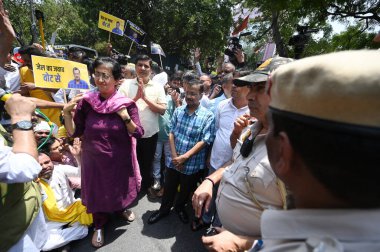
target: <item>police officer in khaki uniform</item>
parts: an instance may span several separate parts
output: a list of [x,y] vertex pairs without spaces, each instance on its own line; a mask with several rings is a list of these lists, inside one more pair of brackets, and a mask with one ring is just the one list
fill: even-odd
[[296,209],[287,211],[275,210],[265,210],[261,220],[261,229],[264,242],[264,251],[380,251],[380,166],[380,51],[348,51],[306,58],[279,68],[272,76],[269,91],[271,98],[269,118],[270,125],[266,143],[270,162],[274,171],[292,193]]
[[231,144],[234,149],[233,160],[206,178],[193,195],[193,205],[197,217],[201,215],[203,207],[207,212],[208,210],[212,194],[212,187],[220,181],[219,190],[216,200],[217,210],[224,229],[217,229],[218,234],[211,237],[203,237],[202,240],[206,248],[211,251],[230,250],[245,250],[250,248],[254,240],[261,236],[260,227],[260,218],[263,210],[269,208],[282,209],[285,203],[283,190],[270,166],[265,145],[265,138],[268,128],[266,114],[270,100],[266,92],[266,85],[269,73],[282,64],[288,63],[291,59],[276,57],[265,62],[250,75],[233,80],[235,86],[248,86],[250,90],[247,97],[250,114],[237,119],[231,138]]

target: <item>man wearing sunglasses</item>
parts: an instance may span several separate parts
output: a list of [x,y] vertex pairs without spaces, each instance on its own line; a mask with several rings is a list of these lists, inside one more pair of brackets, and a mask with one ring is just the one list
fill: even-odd
[[234,80],[234,86],[249,86],[247,97],[250,114],[240,117],[235,121],[233,133],[230,138],[232,147],[234,148],[232,160],[207,177],[194,193],[193,204],[197,218],[201,215],[203,209],[208,212],[212,194],[212,189],[215,184],[220,182],[218,194],[216,198],[217,211],[224,229],[216,228],[217,234],[211,237],[202,237],[202,241],[207,249],[211,251],[229,250],[234,251],[246,250],[250,248],[255,240],[261,237],[260,224],[260,218],[264,209],[281,209],[285,204],[285,189],[270,167],[265,142],[265,137],[268,130],[268,122],[266,118],[270,98],[266,92],[266,85],[269,73],[281,65],[290,62],[290,59],[277,57],[265,62],[251,74]]

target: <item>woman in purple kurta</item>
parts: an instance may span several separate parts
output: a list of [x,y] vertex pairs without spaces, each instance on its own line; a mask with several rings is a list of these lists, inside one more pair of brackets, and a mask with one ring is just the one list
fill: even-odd
[[[103,228],[107,221],[108,213],[117,212],[121,213],[136,199],[139,188],[140,177],[135,148],[135,138],[143,136],[143,129],[140,123],[137,106],[134,101],[117,93],[116,86],[121,74],[120,64],[109,58],[99,58],[94,62],[95,76],[95,83],[98,89],[75,98],[64,107],[65,123],[68,133],[72,133],[72,136],[82,136],[81,168],[82,186],[81,198],[88,212],[93,214],[95,228],[96,230],[91,243],[96,247],[102,246],[104,242]],[[74,119],[65,117],[71,117],[70,112],[77,103]]]

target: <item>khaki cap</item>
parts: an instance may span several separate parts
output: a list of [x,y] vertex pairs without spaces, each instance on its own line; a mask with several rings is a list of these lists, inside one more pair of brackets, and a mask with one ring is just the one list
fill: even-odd
[[255,83],[257,83],[266,82],[270,73],[282,65],[294,61],[293,59],[276,56],[276,57],[271,58],[262,63],[259,67],[252,72],[253,73],[233,80],[234,85],[237,86],[242,86],[251,85]]
[[348,51],[329,54],[302,59],[285,65],[275,71],[270,81],[268,91],[271,97],[270,107],[286,112],[291,112],[309,117],[356,125],[375,127],[380,128],[380,52],[372,50],[362,50],[358,51]]

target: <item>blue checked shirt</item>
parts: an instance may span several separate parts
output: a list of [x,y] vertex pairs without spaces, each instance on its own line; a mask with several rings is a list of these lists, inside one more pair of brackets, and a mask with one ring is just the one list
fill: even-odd
[[[175,110],[172,118],[170,131],[174,136],[175,147],[178,155],[181,155],[185,153],[195,146],[198,142],[202,141],[209,145],[214,141],[215,135],[215,121],[213,113],[200,105],[195,112],[191,115],[188,114],[188,110],[186,105],[183,105]],[[205,166],[207,148],[203,147],[199,152],[192,156],[183,164],[183,168],[180,172],[187,175],[193,174],[206,167]],[[176,169],[172,162],[169,168]]]
[[86,81],[82,80],[79,81],[79,83],[76,83],[75,79],[73,80],[71,80],[68,84],[68,88],[79,89],[89,89],[89,86]]

